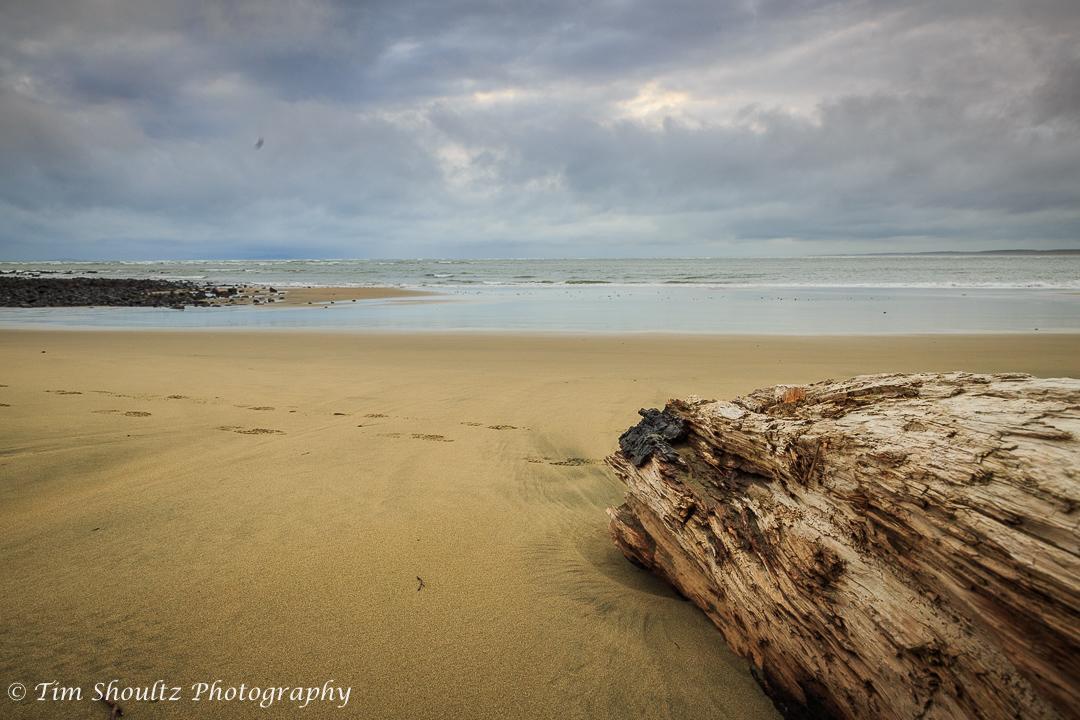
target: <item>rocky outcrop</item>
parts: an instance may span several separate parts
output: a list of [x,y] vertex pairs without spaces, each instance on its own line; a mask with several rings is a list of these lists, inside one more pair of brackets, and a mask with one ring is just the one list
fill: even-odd
[[44,308],[49,307],[105,306],[118,307],[168,307],[182,310],[185,306],[216,307],[227,305],[257,305],[277,302],[284,298],[284,293],[272,287],[253,285],[219,285],[160,279],[64,277],[41,277],[39,271],[30,274],[0,275],[0,307]]
[[148,279],[125,279],[76,277],[68,278],[14,277],[0,277],[0,306],[11,307],[113,306],[166,307],[191,304],[206,304],[207,292],[192,282]]
[[956,374],[877,375],[760,390],[727,403],[692,399],[670,402],[664,411],[642,411],[644,421],[624,434],[608,462],[628,488],[625,504],[609,510],[613,538],[628,558],[664,577],[711,618],[732,648],[750,661],[762,684],[787,716],[854,718],[1065,718],[1080,712],[1080,485],[1080,381],[1013,376]]

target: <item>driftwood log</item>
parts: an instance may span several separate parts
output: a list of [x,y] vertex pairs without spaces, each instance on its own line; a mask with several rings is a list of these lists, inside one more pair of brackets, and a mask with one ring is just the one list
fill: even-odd
[[864,376],[842,381],[763,389],[729,402],[672,400],[664,411],[642,410],[643,421],[620,437],[620,450],[607,460],[628,488],[625,504],[609,510],[613,538],[628,558],[664,577],[705,612],[737,653],[747,658],[764,688],[788,717],[877,718],[1080,718],[1080,511],[1080,380],[954,373]]

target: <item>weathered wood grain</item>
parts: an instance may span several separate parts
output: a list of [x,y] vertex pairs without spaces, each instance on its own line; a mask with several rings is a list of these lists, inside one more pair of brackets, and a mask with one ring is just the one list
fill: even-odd
[[663,413],[643,411],[644,421],[622,437],[621,449],[607,460],[628,488],[625,504],[609,510],[613,538],[628,558],[662,575],[708,614],[733,650],[748,658],[766,689],[788,716],[854,718],[1064,718],[1080,714],[1080,512],[1080,380],[955,373],[865,376],[798,387],[778,386],[727,402],[672,400]]

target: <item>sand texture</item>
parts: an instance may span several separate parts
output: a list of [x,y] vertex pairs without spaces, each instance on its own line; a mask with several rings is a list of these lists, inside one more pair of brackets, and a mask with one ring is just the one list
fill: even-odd
[[[309,707],[305,717],[434,718],[775,718],[768,700],[704,615],[658,580],[627,563],[608,537],[605,507],[619,502],[623,489],[600,462],[642,408],[679,396],[731,397],[762,386],[885,371],[1022,371],[1048,377],[1080,374],[1080,335],[862,338],[706,338],[265,333],[3,331],[0,345],[0,678],[30,683],[50,679],[83,686],[116,677],[131,684],[222,679],[235,684],[319,684],[330,679],[353,687],[349,708]],[[296,717],[292,707],[147,703],[128,708],[126,717]],[[108,717],[106,708],[85,702],[68,706],[1,700],[3,718]]]

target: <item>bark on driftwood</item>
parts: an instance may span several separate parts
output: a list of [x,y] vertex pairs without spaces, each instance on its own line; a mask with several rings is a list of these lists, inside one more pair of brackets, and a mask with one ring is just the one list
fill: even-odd
[[608,462],[629,488],[625,504],[609,510],[613,538],[628,558],[663,576],[708,614],[734,650],[749,659],[764,687],[788,716],[854,718],[1066,718],[1080,714],[1080,551],[1077,526],[1080,515],[1080,380],[1038,380],[1025,375],[975,375],[956,373],[864,376],[844,381],[764,389],[730,402],[672,401],[664,411],[642,411],[644,421],[624,434]]

